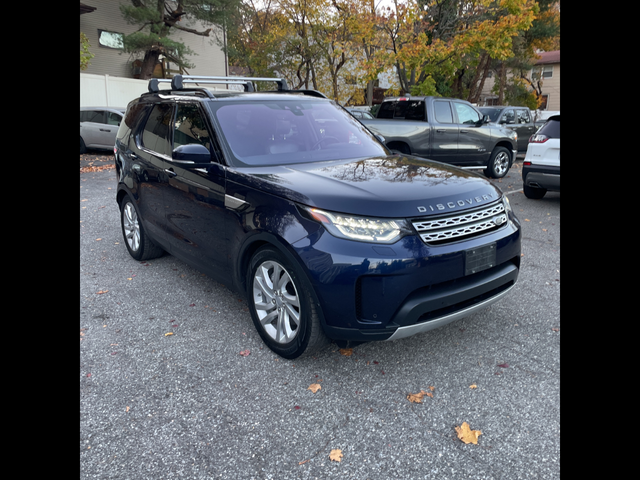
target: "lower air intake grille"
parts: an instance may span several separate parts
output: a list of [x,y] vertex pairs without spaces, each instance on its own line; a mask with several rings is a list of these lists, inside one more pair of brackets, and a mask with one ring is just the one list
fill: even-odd
[[446,243],[447,242],[469,237],[490,231],[498,228],[507,223],[507,216],[503,202],[500,201],[491,205],[469,212],[450,215],[433,219],[419,219],[412,222],[414,227],[425,243],[432,244]]

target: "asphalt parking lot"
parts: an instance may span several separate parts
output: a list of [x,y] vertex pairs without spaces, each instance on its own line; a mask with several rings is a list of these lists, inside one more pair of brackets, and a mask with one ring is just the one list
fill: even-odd
[[[315,357],[287,361],[270,352],[254,329],[245,300],[170,255],[146,262],[132,260],[123,243],[115,200],[116,180],[112,154],[81,155],[80,198],[80,478],[85,479],[403,479],[554,479],[560,477],[560,193],[550,192],[541,200],[529,200],[522,194],[521,157],[505,178],[493,181],[508,197],[523,226],[522,267],[517,285],[507,297],[486,310],[433,331],[397,341],[362,344],[346,355],[334,344]],[[461,442],[455,430],[465,422],[480,433],[475,444]],[[419,403],[407,397],[422,392]]]

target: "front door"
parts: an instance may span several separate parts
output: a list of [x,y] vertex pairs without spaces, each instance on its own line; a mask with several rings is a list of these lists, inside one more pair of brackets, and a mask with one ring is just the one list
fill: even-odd
[[186,102],[177,104],[177,110],[173,130],[173,149],[190,144],[199,144],[205,146],[211,154],[207,162],[179,161],[173,158],[167,164],[169,188],[165,190],[165,204],[164,215],[173,254],[195,265],[207,274],[224,282],[224,277],[228,275],[228,258],[225,220],[227,213],[224,203],[225,197],[226,168],[217,161],[215,137],[211,135],[212,128],[207,121],[198,104]]
[[491,137],[491,129],[481,126],[482,115],[476,110],[468,104],[457,102],[453,102],[454,108],[454,112],[457,118],[457,126],[459,127],[458,146],[458,153],[459,159],[456,165],[465,166],[477,166],[485,163],[490,155],[492,142]]

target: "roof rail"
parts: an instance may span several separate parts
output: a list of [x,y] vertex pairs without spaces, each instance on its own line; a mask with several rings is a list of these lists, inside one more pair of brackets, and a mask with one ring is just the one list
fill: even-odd
[[175,75],[172,80],[166,79],[150,79],[148,87],[149,92],[154,93],[160,92],[159,83],[171,83],[171,90],[183,90],[185,83],[210,84],[240,84],[244,86],[245,91],[254,91],[253,81],[269,81],[276,82],[278,86],[278,91],[283,91],[288,90],[288,84],[284,78],[269,78],[247,77],[223,76],[205,76],[183,75]]

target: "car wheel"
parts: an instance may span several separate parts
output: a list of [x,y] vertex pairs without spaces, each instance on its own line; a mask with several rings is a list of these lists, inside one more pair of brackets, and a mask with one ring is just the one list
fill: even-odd
[[284,256],[272,247],[264,247],[255,253],[250,262],[247,279],[247,289],[250,313],[255,326],[262,339],[271,350],[284,358],[291,359],[317,352],[329,342],[321,327],[319,313],[320,306],[315,302],[299,269],[290,264]]
[[159,257],[163,255],[164,251],[149,239],[140,221],[137,209],[134,203],[129,196],[125,196],[121,203],[121,223],[122,231],[126,246],[131,256],[137,260],[146,260]]
[[536,188],[525,185],[523,185],[523,190],[526,197],[532,199],[540,199],[544,197],[547,191],[546,189],[540,188]]
[[484,171],[486,176],[493,178],[501,178],[506,175],[510,167],[510,155],[508,150],[503,147],[496,147],[493,151],[486,169]]
[[80,139],[80,154],[82,154],[86,153],[86,146],[81,136]]

